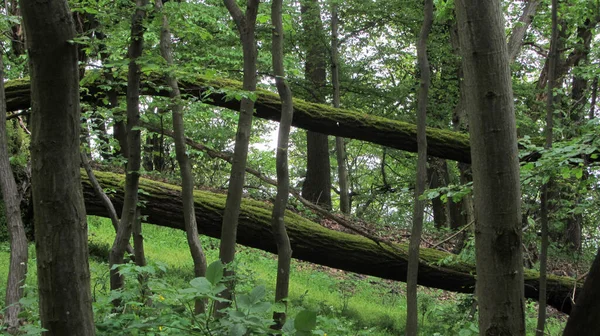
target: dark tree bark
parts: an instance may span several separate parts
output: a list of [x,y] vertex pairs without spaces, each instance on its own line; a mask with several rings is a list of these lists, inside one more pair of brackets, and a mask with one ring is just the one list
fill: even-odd
[[[331,22],[331,66],[333,93],[333,105],[336,109],[340,107],[340,94],[339,71],[339,62],[340,64],[338,41],[339,43],[338,32],[338,27],[339,23],[337,5],[338,4],[332,3],[331,13],[332,17]],[[349,190],[348,171],[346,163],[346,151],[344,138],[340,137],[336,137],[335,142],[336,140],[336,158],[338,169],[338,180],[340,200],[340,211],[345,214],[350,214],[350,199]]]
[[7,307],[5,312],[4,321],[10,334],[16,333],[19,326],[19,320],[18,316],[21,309],[19,302],[23,295],[23,286],[25,282],[27,272],[28,252],[28,245],[20,210],[21,197],[15,181],[9,159],[8,135],[6,128],[6,100],[4,92],[4,65],[2,59],[2,53],[0,53],[0,186],[2,193],[2,200],[4,204],[5,214],[10,244],[10,260],[5,299],[5,307]]
[[[550,187],[553,183],[553,177],[550,176],[548,182],[542,185],[540,193],[541,197],[540,211],[541,235],[541,247],[539,259],[540,267],[540,291],[537,327],[536,332],[536,336],[545,336],[545,331],[547,296],[547,264],[549,240],[549,191]],[[546,115],[545,142],[545,148],[548,149],[552,148],[553,136],[554,93],[553,91],[557,84],[555,81],[556,68],[558,55],[557,49],[558,43],[558,17],[557,19],[558,4],[558,0],[552,0],[552,27],[550,51],[548,57],[548,73]]]
[[564,331],[563,336],[568,336],[591,335],[595,331],[600,330],[600,288],[599,284],[600,280],[600,249],[599,249],[584,284],[583,289],[576,301],[575,305],[568,320]]
[[70,42],[75,36],[74,24],[67,1],[20,1],[27,39],[31,70],[32,130],[31,150],[32,166],[32,191],[34,211],[40,316],[42,328],[47,329],[44,335],[96,335],[92,313],[87,241],[87,225],[79,170],[80,136],[79,82],[76,46]]
[[133,232],[137,233],[134,237],[134,251],[136,263],[141,265],[145,264],[143,252],[143,240],[140,240],[141,228],[133,228],[141,225],[137,217],[138,187],[141,162],[141,140],[140,131],[134,128],[138,125],[140,117],[139,106],[140,84],[140,65],[135,62],[141,56],[143,49],[143,21],[146,15],[147,0],[136,0],[136,9],[132,17],[131,34],[131,43],[129,47],[129,65],[127,95],[127,136],[128,150],[127,175],[125,186],[125,205],[122,210],[120,226],[111,249],[110,258],[111,271],[110,282],[111,290],[115,290],[123,287],[123,279],[116,269],[112,269],[116,265],[123,264],[125,251]]
[[[294,253],[294,258],[352,272],[376,276],[381,278],[402,281],[406,281],[407,269],[407,244],[394,244],[395,249],[364,237],[330,230],[287,210],[285,216],[287,230]],[[420,256],[419,277],[419,285],[464,293],[472,293],[475,283],[475,265],[462,263],[440,266],[440,261],[448,258],[451,254],[422,247]],[[142,209],[142,215],[147,216],[147,223],[184,230],[184,223],[180,187],[140,178],[140,186],[149,193],[140,195],[140,200],[146,202],[146,207]],[[271,204],[244,198],[242,204],[239,223],[239,244],[274,253],[278,250],[271,230],[272,211]],[[225,195],[196,190],[194,194],[195,198],[195,210],[199,233],[209,236],[220,238],[222,219],[225,212]],[[572,278],[556,276],[548,279],[548,303],[557,309],[568,314],[571,309],[571,296],[574,288],[576,293],[580,293],[581,287]],[[122,208],[124,196],[122,188],[125,179],[123,175],[104,172],[95,172],[102,187],[118,190],[109,196],[118,211]],[[106,207],[96,196],[88,181],[84,178],[84,193],[89,215],[107,216]],[[526,273],[524,290],[527,298],[538,299],[538,273],[530,271]]]
[[[427,171],[427,175],[429,188],[434,189],[447,186],[449,178],[446,161],[429,156],[428,160]],[[434,224],[437,229],[440,229],[444,227],[449,227],[450,208],[449,199],[447,203],[442,202],[441,195],[431,200],[432,206]]]
[[427,176],[427,150],[426,127],[426,117],[428,101],[428,95],[430,83],[430,68],[428,59],[427,48],[428,37],[433,23],[433,0],[425,0],[424,5],[424,20],[420,32],[417,44],[417,51],[418,65],[420,76],[420,83],[418,101],[417,128],[418,154],[416,180],[414,196],[413,221],[408,253],[407,288],[407,313],[406,336],[416,336],[418,333],[418,311],[417,290],[419,267],[419,263],[420,245],[423,225],[425,201],[420,199],[426,188]]
[[591,100],[590,105],[589,116],[588,116],[590,120],[595,118],[595,111],[597,99],[598,85],[598,77],[595,77],[592,83],[592,87]]
[[[231,170],[226,205],[226,211],[223,220],[219,257],[222,262],[226,264],[230,263],[234,260],[236,247],[238,221],[245,177],[245,171],[247,160],[249,141],[254,111],[254,101],[245,96],[240,103],[240,116],[236,133],[233,162]],[[239,31],[243,52],[243,65],[244,75],[242,89],[252,94],[256,89],[256,68],[257,50],[255,34],[256,19],[258,11],[259,0],[247,0],[245,13],[243,13],[234,0],[223,0]],[[225,299],[231,300],[233,283],[229,282],[228,289],[221,293]],[[228,306],[228,302],[216,303],[215,313]],[[231,271],[227,271],[227,275],[232,275]]]
[[[193,190],[194,188],[194,180],[191,163],[186,152],[186,147],[183,114],[183,107],[181,101],[181,96],[176,77],[172,74],[167,74],[167,81],[171,89],[171,109],[173,113],[173,126],[177,160],[180,167],[182,184],[182,193],[181,197],[183,202],[184,220],[186,235],[187,240],[194,265],[194,277],[204,277],[206,274],[207,263],[198,234],[194,204]],[[166,61],[167,65],[171,67],[174,63],[171,42],[171,35],[167,16],[163,13],[160,43],[161,54]],[[195,305],[195,314],[204,313],[206,302],[203,300],[196,300]],[[156,8],[160,11],[163,5],[162,0],[156,0]]]
[[481,335],[525,335],[523,287],[523,272],[521,244],[521,201],[516,130],[510,69],[504,30],[504,22],[500,0],[485,1],[459,0],[456,5],[466,90],[466,107],[470,123],[476,228],[477,284],[479,311],[479,329]]
[[[273,0],[271,10],[271,18],[273,27],[272,36],[272,61],[276,84],[282,104],[281,120],[279,125],[278,142],[276,156],[277,186],[277,192],[273,207],[272,218],[272,229],[277,247],[278,260],[275,296],[275,301],[283,304],[287,307],[287,299],[289,291],[289,280],[292,250],[285,223],[285,214],[288,201],[290,178],[289,180],[288,157],[289,137],[293,115],[292,92],[285,78],[283,45],[282,0]],[[286,322],[286,312],[273,312],[274,324],[273,329],[280,330]]]
[[[312,89],[308,94],[309,101],[321,104],[325,103],[326,67],[325,35],[321,18],[320,6],[318,0],[301,0],[301,17],[305,38],[306,59],[305,64],[305,77]],[[327,209],[331,209],[331,175],[328,136],[323,133],[308,131],[306,136],[307,150],[306,177],[302,189],[302,196],[306,199]]]

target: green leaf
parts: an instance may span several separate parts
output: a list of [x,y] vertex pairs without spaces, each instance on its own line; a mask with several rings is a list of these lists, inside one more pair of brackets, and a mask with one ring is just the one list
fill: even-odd
[[208,293],[212,290],[212,285],[207,279],[202,277],[197,277],[199,278],[195,278],[190,281],[190,285],[198,291],[202,293]]
[[272,311],[274,312],[281,313],[286,312],[286,305],[282,302],[278,302],[273,305],[272,306]]
[[266,293],[266,287],[263,285],[259,285],[252,290],[249,295],[252,304],[258,303],[259,301],[265,297]]
[[246,327],[241,324],[235,324],[230,327],[228,335],[231,336],[241,336],[245,335],[246,331],[247,331]]
[[209,265],[206,272],[206,278],[211,284],[215,285],[219,283],[223,278],[224,271],[224,267],[220,260],[217,260]]
[[304,310],[297,314],[294,323],[294,327],[300,332],[309,332],[313,330],[316,326],[317,320],[317,316],[316,312],[309,310]]

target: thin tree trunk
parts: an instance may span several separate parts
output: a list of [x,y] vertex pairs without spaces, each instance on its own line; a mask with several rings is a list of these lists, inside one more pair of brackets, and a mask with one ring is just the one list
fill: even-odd
[[[305,64],[305,77],[313,89],[309,93],[309,101],[321,104],[325,103],[326,68],[325,35],[321,18],[320,3],[316,0],[301,0],[301,17],[305,38],[306,59]],[[327,209],[332,209],[331,194],[331,174],[328,135],[318,132],[308,131],[306,136],[307,148],[306,177],[302,187],[302,196],[306,199]]]
[[598,86],[598,77],[595,77],[592,83],[592,91],[590,107],[589,114],[589,119],[591,120],[595,118],[595,110],[597,98]]
[[[190,160],[186,152],[186,147],[183,114],[179,87],[176,78],[172,73],[167,74],[167,81],[171,89],[171,109],[173,113],[173,126],[177,160],[180,167],[182,183],[182,197],[184,216],[184,221],[187,240],[194,265],[194,277],[204,277],[206,273],[207,264],[205,255],[202,248],[198,233],[194,204],[193,192],[194,186],[194,179]],[[166,61],[168,66],[172,67],[174,63],[171,44],[171,35],[167,16],[163,12],[160,42],[160,48],[161,54]],[[205,312],[206,301],[198,299],[195,303],[195,313],[198,314]],[[156,0],[156,7],[159,13],[163,5],[162,0]]]
[[2,54],[0,52],[0,186],[2,193],[2,200],[4,205],[10,244],[10,260],[5,299],[5,305],[6,309],[4,319],[6,325],[9,333],[16,333],[19,326],[19,321],[18,316],[21,309],[19,302],[23,294],[23,287],[26,278],[28,257],[28,245],[20,209],[21,198],[15,181],[9,159],[7,130],[6,129],[6,100],[4,90],[4,67],[2,59]]
[[[246,97],[241,100],[239,121],[237,128],[233,162],[230,177],[226,205],[226,209],[223,221],[219,256],[222,263],[229,264],[234,260],[236,247],[238,218],[240,210],[251,129],[254,110],[254,101]],[[243,51],[243,68],[244,72],[243,89],[252,95],[256,88],[256,65],[257,51],[255,33],[256,18],[258,12],[259,0],[247,0],[246,10],[244,14],[234,0],[223,0],[238,29]],[[233,286],[233,282],[229,282],[227,288],[222,294],[223,298],[231,301]],[[219,314],[221,309],[228,307],[230,302],[216,303],[215,314]],[[226,274],[230,276],[234,273],[229,269]]]
[[[336,109],[340,107],[340,93],[339,72],[338,27],[339,23],[337,5],[338,4],[332,3],[331,13],[332,17],[331,22],[331,64],[333,95],[333,105]],[[340,211],[345,214],[350,214],[350,202],[348,180],[348,172],[346,164],[346,151],[343,137],[336,137],[336,157],[338,169],[338,181],[340,193]]]
[[[108,218],[110,219],[114,229],[117,234],[118,228],[120,225],[120,221],[117,214],[116,210],[110,199],[103,190],[95,176],[88,159],[87,154],[81,151],[80,156],[81,163],[95,192],[96,196],[100,199],[106,208],[108,214]],[[128,254],[132,255],[133,261],[135,261],[134,252],[132,246],[128,243],[126,250]]]
[[420,83],[418,101],[417,128],[418,156],[417,165],[414,208],[413,209],[413,223],[409,245],[408,256],[407,285],[407,311],[406,336],[416,336],[418,333],[418,309],[417,292],[419,261],[420,244],[423,226],[424,211],[425,201],[419,198],[425,191],[427,179],[427,150],[426,127],[426,117],[430,79],[430,68],[428,60],[427,47],[428,38],[433,22],[433,0],[425,0],[424,5],[424,20],[421,28],[417,45],[417,52],[418,64],[420,75]]
[[511,79],[501,2],[497,0],[480,1],[474,0],[457,0],[456,7],[466,91],[466,106],[469,121],[474,193],[477,281],[479,312],[479,329],[481,335],[525,335],[523,284],[523,263],[521,245],[521,200],[516,127]]
[[[135,225],[142,225],[137,220],[137,212],[139,173],[141,162],[141,142],[140,131],[135,129],[139,122],[140,67],[136,62],[143,52],[143,21],[146,15],[147,0],[136,0],[136,10],[132,17],[131,36],[131,43],[129,47],[129,67],[127,93],[127,132],[128,154],[127,171],[125,187],[125,198],[121,216],[121,223],[110,253],[110,264],[111,268],[110,285],[112,291],[123,287],[123,278],[113,266],[124,263],[124,252],[134,230],[141,234],[141,228],[134,228]],[[134,255],[142,255],[143,251],[135,251],[138,248],[142,248],[139,243],[134,244]],[[145,262],[136,258],[136,263]]]
[[[548,182],[543,184],[541,190],[541,216],[540,220],[541,224],[541,249],[539,259],[540,266],[538,318],[536,332],[536,336],[545,336],[545,331],[547,296],[547,263],[549,240],[549,206],[548,200],[550,187],[554,178],[550,176]],[[550,51],[548,57],[548,72],[546,117],[545,140],[545,147],[548,151],[552,146],[553,138],[553,128],[554,96],[553,91],[556,84],[555,79],[557,61],[558,25],[557,12],[558,4],[558,0],[552,0],[552,30]]]
[[[289,181],[288,154],[289,136],[293,114],[292,92],[285,79],[283,44],[282,0],[273,0],[271,10],[271,16],[273,28],[272,35],[272,61],[276,84],[282,104],[281,120],[279,126],[278,143],[276,157],[277,183],[277,192],[272,213],[272,230],[277,246],[278,260],[275,297],[275,301],[284,304],[287,308],[287,300],[289,289],[289,279],[292,251],[290,242],[287,232],[284,218],[289,195]],[[284,325],[286,318],[286,312],[273,312],[274,324],[273,329],[280,330]]]
[[80,134],[79,78],[78,73],[77,46],[69,42],[75,38],[75,30],[71,13],[66,0],[41,2],[25,1],[20,2],[27,39],[31,72],[32,112],[32,134],[31,147],[32,169],[32,191],[34,211],[39,298],[39,312],[44,335],[96,335],[93,319],[88,256],[86,215],[79,171]]

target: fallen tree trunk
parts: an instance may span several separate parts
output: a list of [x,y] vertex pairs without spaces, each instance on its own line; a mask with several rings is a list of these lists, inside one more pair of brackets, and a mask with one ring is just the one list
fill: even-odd
[[[407,261],[407,244],[396,244],[394,248],[374,242],[361,236],[343,233],[327,229],[298,215],[288,211],[285,217],[288,232],[292,246],[294,258],[339,269],[393,280],[406,281]],[[418,283],[423,286],[463,293],[472,293],[475,283],[475,265],[451,261],[451,254],[431,249],[422,248],[420,258]],[[184,230],[182,205],[179,187],[146,179],[140,179],[140,200],[146,204],[141,213],[146,217],[147,223]],[[270,252],[276,254],[276,245],[272,238],[270,223],[271,215],[271,204],[244,198],[242,205],[238,231],[238,243]],[[195,207],[199,233],[219,238],[226,195],[203,191],[195,191]],[[566,277],[548,276],[548,304],[565,313],[570,313],[572,306],[570,296],[573,290],[580,293],[581,283],[575,285],[575,280]],[[105,172],[95,172],[99,182],[104,189],[114,191],[109,195],[118,211],[122,207],[124,176]],[[106,210],[102,203],[96,196],[84,172],[82,177],[87,211],[88,215],[107,216]],[[525,270],[525,296],[534,300],[538,299],[538,273]]]
[[[321,133],[371,142],[392,148],[413,152],[417,152],[416,133],[416,125],[409,123],[393,120],[355,111],[336,108],[321,104],[310,103],[300,99],[294,99],[294,115],[292,125],[304,129]],[[233,96],[244,94],[240,82],[222,79],[208,79],[199,77],[192,81],[179,81],[182,97],[186,95],[202,99],[205,103],[238,111],[240,102]],[[468,135],[456,132],[434,128],[427,128],[428,155],[468,163],[471,161]],[[7,82],[5,88],[7,100],[7,110],[12,111],[29,108],[30,104],[30,95],[29,80],[22,79]],[[280,120],[281,103],[277,94],[266,90],[256,90],[255,117],[276,121]],[[156,85],[145,85],[144,94],[166,96],[170,95],[165,84],[160,84],[162,80],[155,80]],[[100,82],[93,84],[85,84],[87,95],[82,96],[88,100],[97,96],[104,97],[100,90]]]

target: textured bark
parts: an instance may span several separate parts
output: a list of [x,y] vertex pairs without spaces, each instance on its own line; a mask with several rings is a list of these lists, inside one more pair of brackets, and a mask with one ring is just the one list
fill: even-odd
[[426,116],[428,104],[428,96],[431,77],[427,51],[427,46],[428,38],[433,22],[433,0],[425,0],[424,5],[424,20],[422,25],[417,43],[417,51],[418,67],[420,75],[420,82],[418,99],[417,126],[418,156],[414,197],[413,220],[408,253],[407,288],[407,313],[406,336],[417,336],[418,332],[418,309],[417,290],[419,266],[420,245],[423,227],[425,201],[420,199],[426,188],[427,176],[427,150],[426,127]]
[[[413,152],[417,152],[416,135],[416,125],[409,123],[380,117],[370,114],[351,110],[337,109],[327,105],[310,103],[295,97],[293,126],[322,133],[370,142],[397,149]],[[240,102],[233,99],[227,99],[222,90],[232,89],[238,91],[243,90],[242,83],[230,80],[218,80],[199,77],[191,82],[179,81],[182,94],[205,99],[205,103],[235,110],[240,110]],[[470,155],[469,138],[467,134],[434,128],[427,128],[428,155],[467,163],[471,161]],[[268,91],[260,89],[256,91],[257,99],[255,105],[255,117],[276,121],[280,121],[281,105],[278,95]],[[7,111],[29,108],[30,104],[30,89],[28,80],[15,80],[6,83]],[[170,90],[157,91],[152,88],[166,87],[164,80],[155,78],[153,87],[145,86],[144,94],[154,95],[169,96]],[[96,84],[86,87],[92,93],[98,93],[101,89]],[[93,99],[90,95],[83,99]]]
[[[276,154],[277,188],[277,192],[273,207],[272,218],[272,229],[277,248],[278,259],[275,297],[275,302],[280,302],[286,306],[289,292],[289,280],[292,251],[289,237],[287,233],[285,222],[285,214],[289,195],[290,183],[288,161],[289,138],[293,113],[293,104],[291,90],[285,78],[283,44],[282,0],[273,0],[271,10],[271,18],[273,27],[272,36],[272,61],[277,89],[281,99],[282,105],[281,120],[279,125],[278,142]],[[272,328],[278,330],[282,328],[286,320],[286,311],[282,312],[274,312],[273,316],[275,324]]]
[[[434,189],[447,186],[449,178],[446,161],[438,159],[433,157],[429,157],[427,167],[428,184],[429,188]],[[452,227],[449,225],[450,211],[450,204],[451,200],[448,200],[448,203],[444,203],[441,198],[441,195],[431,200],[432,204],[433,218],[435,227],[438,229],[445,227]]]
[[[546,297],[547,277],[547,264],[549,240],[549,201],[548,199],[550,186],[553,184],[553,176],[550,176],[548,182],[543,184],[540,191],[541,197],[540,207],[541,239],[541,246],[539,259],[540,269],[539,299],[538,318],[536,332],[536,336],[545,336],[546,309],[547,301]],[[552,15],[551,42],[550,51],[548,57],[548,76],[546,106],[545,148],[546,150],[551,149],[553,140],[554,89],[557,85],[555,79],[558,54],[557,50],[558,40],[558,20],[557,16],[558,8],[558,0],[552,0]]]
[[[245,96],[240,103],[240,115],[237,127],[233,161],[230,175],[225,216],[223,220],[219,257],[224,264],[231,263],[234,259],[236,247],[238,223],[245,176],[249,142],[254,111],[254,101]],[[243,51],[243,69],[244,75],[242,89],[248,92],[256,91],[256,68],[257,50],[255,34],[255,27],[259,4],[259,0],[247,0],[246,10],[244,14],[234,0],[223,0],[237,27],[239,33]],[[222,294],[225,299],[231,299],[233,283],[229,282],[227,289]],[[228,306],[228,302],[216,303],[215,313]],[[225,273],[231,275],[231,270]]]
[[521,247],[521,202],[518,153],[511,78],[504,29],[504,22],[500,0],[479,1],[471,0],[459,0],[456,5],[466,90],[466,107],[470,123],[474,196],[476,223],[475,237],[478,280],[477,284],[479,311],[479,329],[481,335],[525,335],[523,287],[523,263]]
[[28,246],[20,208],[21,199],[9,160],[10,156],[8,142],[8,136],[6,128],[6,100],[4,94],[4,65],[2,59],[2,53],[0,53],[0,186],[2,193],[2,201],[4,205],[10,244],[10,260],[5,299],[5,311],[4,322],[7,327],[7,331],[11,334],[16,333],[19,326],[19,320],[18,316],[21,309],[19,301],[22,297],[27,272],[28,252]]
[[[171,89],[171,109],[173,113],[173,122],[174,136],[176,151],[176,157],[180,168],[182,184],[182,196],[184,216],[184,221],[187,240],[194,265],[194,277],[204,277],[206,274],[207,263],[198,234],[194,204],[193,190],[194,188],[194,180],[191,163],[186,152],[186,146],[183,116],[183,105],[182,107],[180,92],[176,77],[170,73],[167,77],[167,81]],[[167,16],[163,13],[160,43],[161,54],[169,66],[173,66],[173,56],[171,42],[171,35]],[[195,311],[197,314],[205,312],[205,300],[196,300],[195,305]],[[160,12],[163,4],[161,0],[156,0],[155,6]]]
[[528,0],[519,19],[514,27],[513,27],[511,35],[508,42],[508,53],[510,62],[514,62],[520,52],[525,34],[530,25],[531,24],[536,13],[541,0]]
[[[336,109],[340,107],[340,94],[339,71],[339,62],[340,64],[338,45],[338,24],[339,20],[338,17],[337,4],[332,3],[331,16],[332,14],[331,25],[331,66],[333,93],[333,105]],[[350,214],[350,199],[349,190],[348,171],[346,163],[346,152],[344,139],[341,137],[336,137],[335,142],[336,140],[336,159],[338,167],[338,181],[340,200],[340,211],[345,214]]]
[[582,292],[577,299],[564,331],[563,336],[568,336],[591,335],[596,331],[600,330],[600,249],[599,249],[584,284]]
[[[304,47],[306,51],[305,68],[305,77],[311,88],[308,93],[308,101],[321,104],[325,103],[326,65],[325,35],[321,18],[320,6],[318,0],[301,0],[301,18],[304,35]],[[302,196],[311,202],[328,209],[332,208],[331,195],[331,174],[328,137],[326,133],[320,133],[309,130],[306,134],[307,147],[306,152],[307,159],[306,164],[306,176],[302,188]]]
[[79,166],[80,124],[79,85],[77,57],[77,46],[68,42],[76,36],[70,9],[66,1],[20,1],[30,60],[32,101],[32,137],[31,141],[32,183],[39,296],[39,312],[44,335],[96,335],[93,319],[88,258],[86,215],[81,187]]
[[141,164],[141,136],[140,131],[135,129],[139,122],[140,117],[139,106],[140,84],[140,65],[135,62],[142,55],[143,47],[143,21],[146,15],[145,5],[149,4],[147,0],[136,0],[136,9],[132,16],[131,33],[131,41],[128,52],[129,56],[128,82],[127,89],[127,135],[128,151],[127,174],[125,185],[125,205],[122,210],[120,226],[111,249],[110,258],[111,271],[110,280],[110,287],[112,291],[123,287],[123,278],[113,266],[124,263],[124,253],[134,230],[134,254],[136,258],[136,264],[141,265],[145,264],[143,252],[143,239],[141,239],[141,230],[137,216],[139,172]]
[[[394,280],[405,281],[407,268],[407,244],[396,244],[392,248],[364,237],[329,230],[294,213],[286,210],[285,217],[288,232],[294,253],[294,258],[348,271]],[[439,266],[441,260],[447,260],[451,254],[422,247],[420,255],[419,285],[464,293],[473,293],[476,271],[474,265],[457,262]],[[145,202],[146,207],[142,209],[142,215],[147,216],[147,223],[184,230],[184,224],[180,187],[141,178],[140,185],[148,194],[140,194],[140,200]],[[276,254],[277,248],[271,231],[272,206],[267,203],[245,198],[242,203],[239,225],[238,243]],[[194,190],[196,218],[200,234],[218,238],[221,232],[222,217],[225,211],[226,195]],[[576,286],[574,280],[566,277],[550,276],[548,284],[548,303],[560,311],[568,313],[572,310],[570,296],[574,290],[576,294],[580,292],[581,286]],[[122,187],[124,180],[124,175],[95,171],[101,187],[118,190],[109,196],[117,209],[122,209],[124,197]],[[84,192],[88,214],[102,216],[107,216],[106,208],[96,196],[90,184],[84,176]],[[525,271],[525,297],[538,300],[538,272]]]

